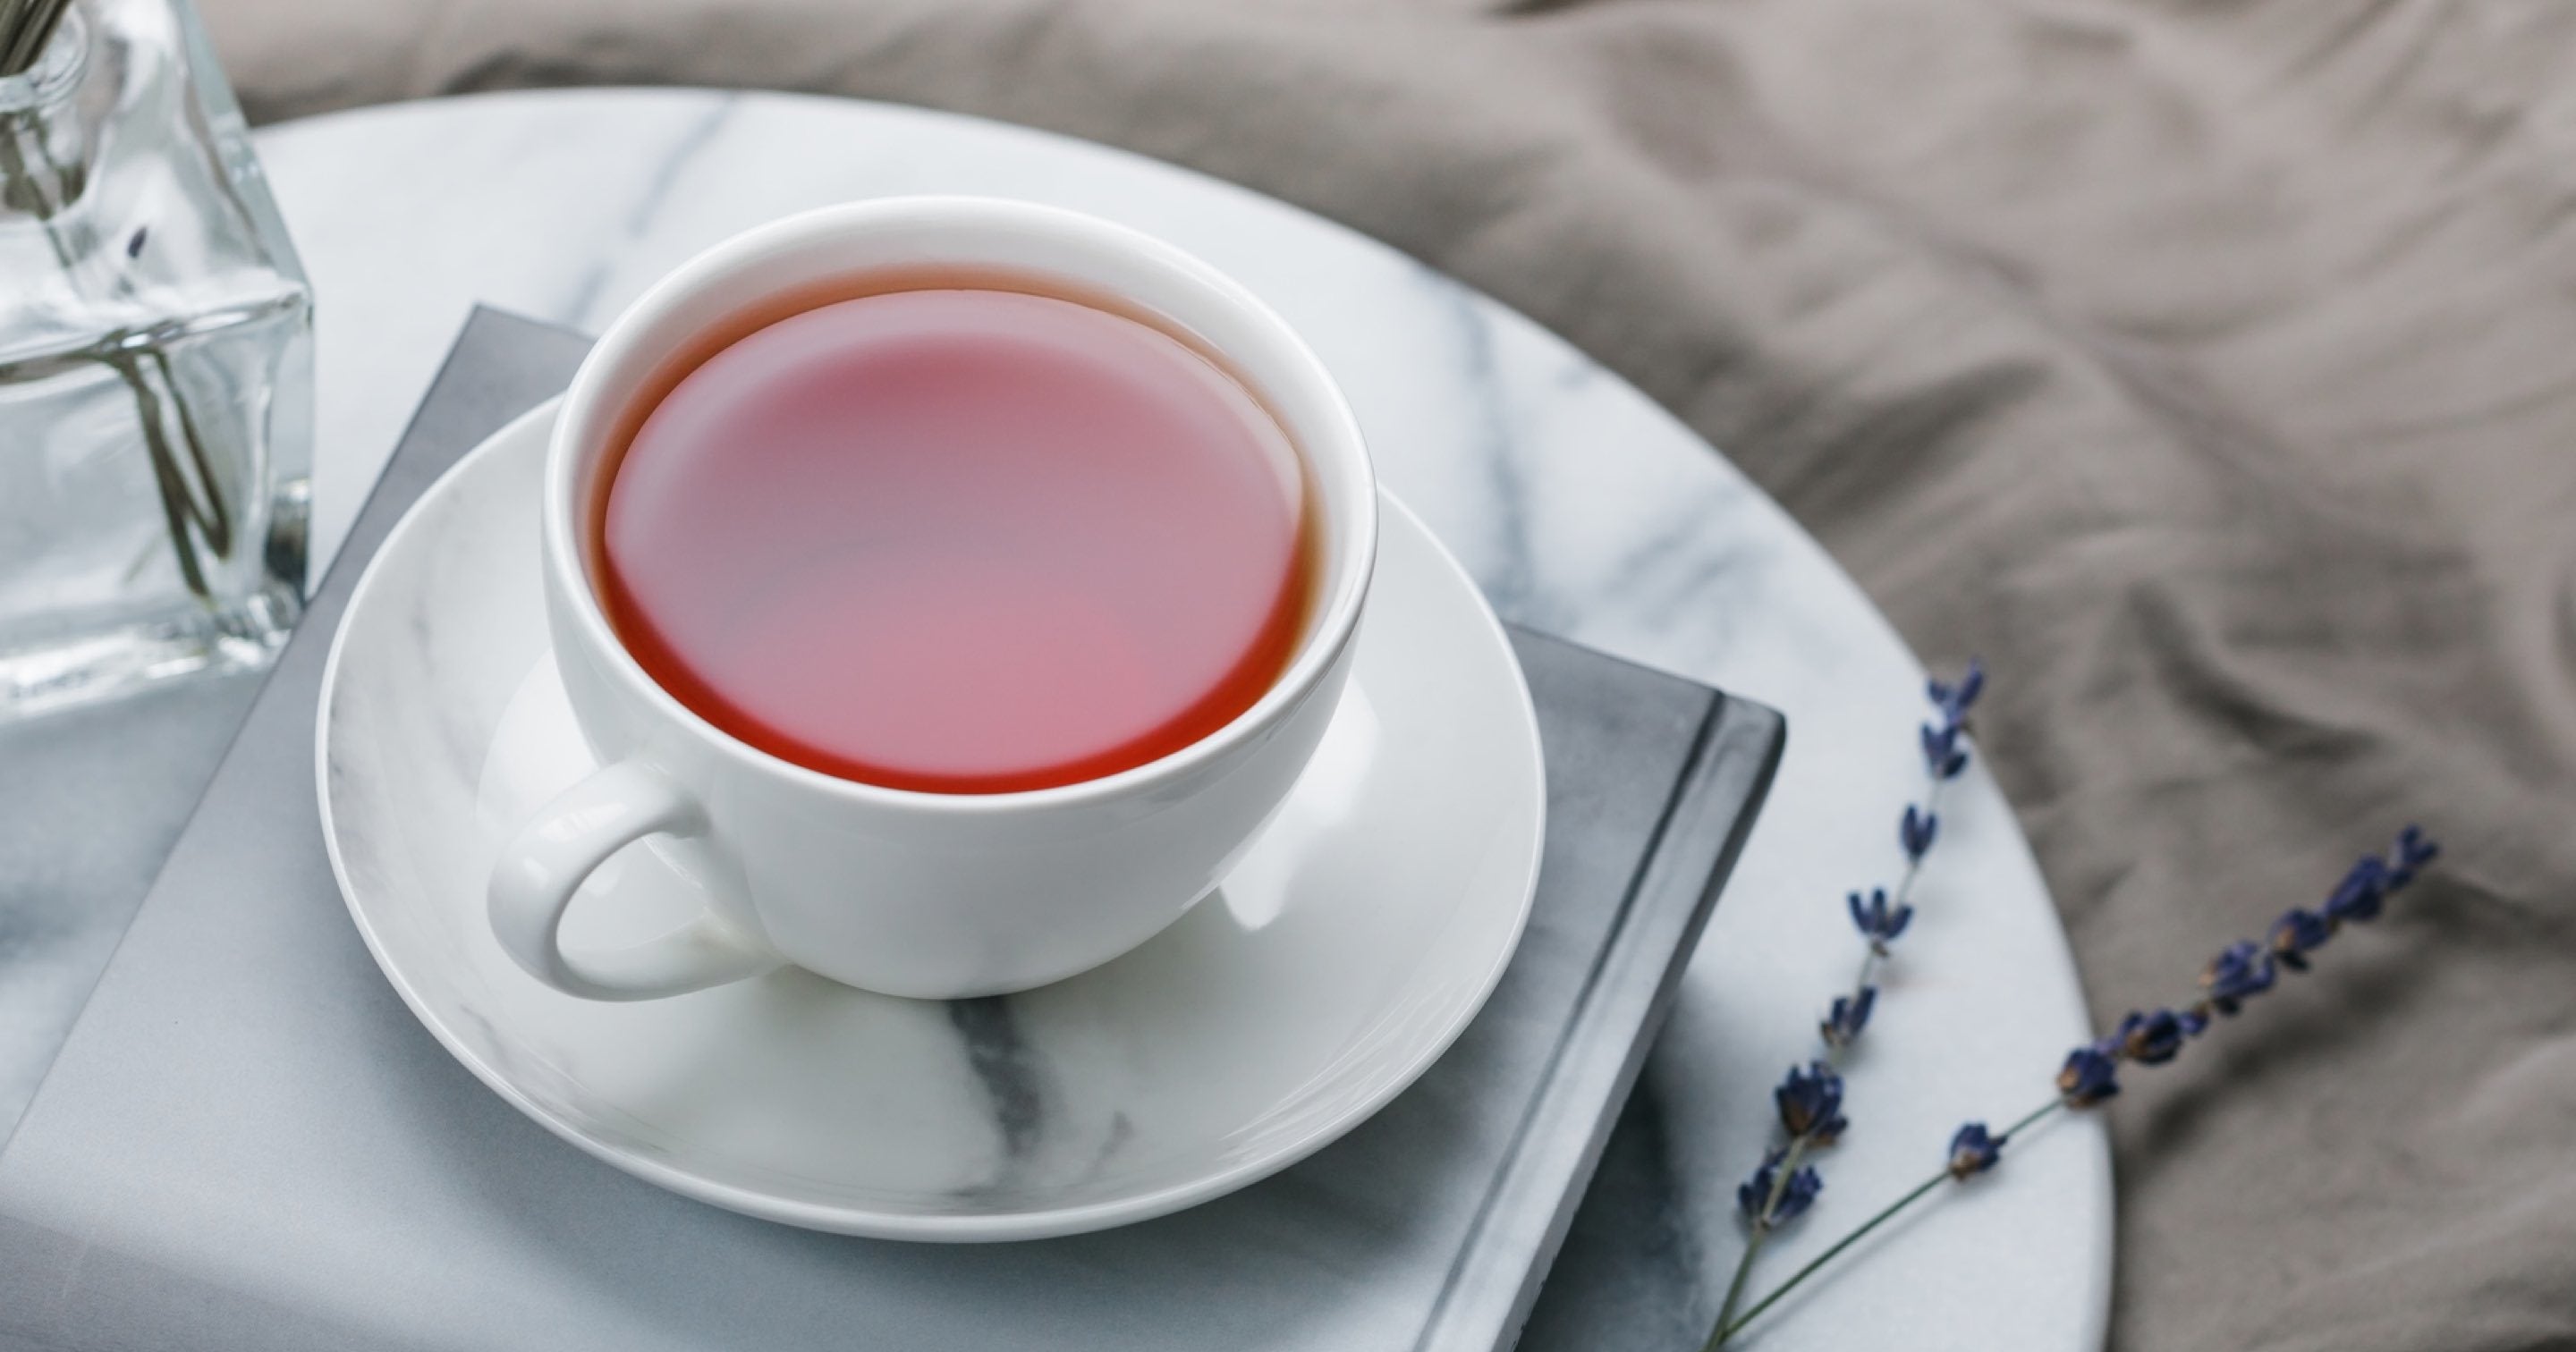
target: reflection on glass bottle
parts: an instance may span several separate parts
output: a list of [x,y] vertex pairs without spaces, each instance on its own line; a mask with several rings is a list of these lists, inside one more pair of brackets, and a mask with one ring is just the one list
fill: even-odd
[[186,0],[82,0],[27,71],[0,79],[0,718],[90,701],[193,672],[258,667],[273,657],[301,606],[312,415],[311,295],[250,149],[243,122]]

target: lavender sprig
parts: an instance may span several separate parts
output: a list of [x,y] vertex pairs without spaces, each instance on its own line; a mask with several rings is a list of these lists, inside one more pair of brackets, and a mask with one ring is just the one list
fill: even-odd
[[[2310,957],[2346,925],[2378,919],[2388,898],[2406,887],[2440,854],[2438,845],[2411,824],[2402,831],[2387,856],[2363,855],[2317,911],[2294,907],[2274,922],[2263,945],[2241,940],[2220,951],[2199,975],[2196,994],[2182,1007],[2129,1012],[2113,1030],[2069,1052],[2056,1075],[2054,1096],[1995,1134],[1982,1122],[1968,1122],[1953,1135],[1943,1167],[1865,1220],[1737,1316],[1721,1317],[1706,1346],[1714,1352],[1788,1293],[1864,1237],[1937,1190],[1943,1182],[1964,1183],[1996,1168],[2010,1139],[2058,1111],[2092,1108],[2118,1095],[2120,1069],[2127,1064],[2154,1066],[2172,1061],[2216,1020],[2235,1016],[2249,1000],[2274,988],[2278,971],[2307,972]],[[1813,1201],[1812,1188],[1797,1206],[1800,1211]]]
[[1731,1324],[1755,1260],[1772,1232],[1807,1210],[1823,1187],[1821,1176],[1806,1160],[1811,1151],[1834,1144],[1847,1124],[1840,1111],[1844,1087],[1838,1070],[1844,1057],[1868,1026],[1878,1000],[1877,972],[1914,917],[1909,898],[1939,832],[1939,804],[1944,787],[1969,765],[1968,714],[1985,687],[1982,668],[1972,661],[1956,685],[1933,679],[1926,686],[1934,717],[1919,727],[1918,742],[1927,782],[1921,803],[1907,802],[1898,823],[1898,842],[1908,861],[1892,895],[1883,887],[1847,895],[1847,909],[1866,946],[1848,991],[1832,999],[1818,1030],[1823,1053],[1803,1067],[1793,1067],[1774,1093],[1783,1135],[1737,1190],[1738,1208],[1750,1235],[1731,1279],[1716,1327],[1722,1330]]

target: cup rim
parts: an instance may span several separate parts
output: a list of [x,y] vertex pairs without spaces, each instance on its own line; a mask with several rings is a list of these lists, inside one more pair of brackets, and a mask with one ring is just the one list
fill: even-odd
[[[808,209],[735,234],[695,255],[651,285],[617,316],[580,364],[567,391],[548,446],[543,505],[545,565],[564,591],[582,640],[606,657],[607,667],[663,717],[733,762],[845,801],[960,814],[992,814],[1081,805],[1140,794],[1188,776],[1278,723],[1316,689],[1348,646],[1361,613],[1374,568],[1379,532],[1378,486],[1363,436],[1338,382],[1294,328],[1249,289],[1191,253],[1144,231],[1070,209],[1014,199],[955,195],[912,195],[855,201]],[[1315,479],[1314,510],[1328,510],[1327,475],[1339,475],[1348,504],[1326,521],[1324,570],[1331,583],[1316,621],[1283,672],[1254,702],[1218,729],[1161,757],[1102,776],[1045,788],[988,793],[957,793],[897,788],[833,775],[756,748],[712,723],[649,676],[609,625],[580,551],[576,478],[589,455],[578,434],[605,397],[606,371],[621,364],[669,311],[721,284],[735,268],[779,251],[818,249],[849,233],[968,221],[974,224],[1070,238],[1080,247],[1117,253],[1199,291],[1260,329],[1277,369],[1300,383],[1322,413],[1320,435],[1299,440],[1299,450]]]

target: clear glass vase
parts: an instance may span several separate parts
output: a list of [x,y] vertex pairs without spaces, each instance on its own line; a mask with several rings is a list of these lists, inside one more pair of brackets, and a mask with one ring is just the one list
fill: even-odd
[[302,607],[312,421],[312,312],[308,285],[251,151],[244,122],[188,0],[81,0],[28,72],[0,80],[0,719],[110,697],[166,678],[266,664]]

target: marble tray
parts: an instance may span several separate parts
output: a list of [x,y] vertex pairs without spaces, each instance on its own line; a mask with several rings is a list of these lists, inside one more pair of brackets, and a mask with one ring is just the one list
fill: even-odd
[[340,912],[310,804],[311,711],[322,653],[363,559],[421,487],[485,433],[559,386],[582,347],[572,335],[485,312],[470,325],[43,1088],[0,1158],[0,1346],[248,1348],[833,1346],[1484,1350],[1512,1343],[1781,754],[1782,722],[1761,707],[1530,633],[1515,635],[1548,748],[1550,833],[1531,928],[1487,1010],[1427,1077],[1350,1137],[1276,1178],[1191,1212],[1077,1239],[964,1249],[851,1240],[754,1222],[653,1189],[571,1150],[520,1118],[447,1059],[385,986]]
[[[336,550],[474,299],[594,332],[672,265],[731,233],[802,208],[891,192],[969,192],[1057,203],[1151,230],[1232,273],[1297,326],[1352,398],[1385,480],[1456,552],[1504,617],[1782,709],[1799,732],[1524,1333],[1524,1348],[1690,1352],[1701,1345],[1743,1241],[1734,1187],[1776,1131],[1768,1090],[1787,1065],[1812,1053],[1822,1000],[1848,979],[1854,941],[1840,898],[1901,868],[1892,819],[1919,782],[1922,665],[1826,552],[1728,458],[1641,392],[1530,320],[1443,273],[1473,254],[1419,260],[1285,202],[1170,164],[1022,126],[861,100],[739,91],[595,88],[494,93],[371,107],[262,128],[257,147],[319,295],[313,557]],[[1785,1274],[1921,1175],[1960,1121],[2029,1101],[2091,1026],[2056,909],[2005,798],[1980,761],[1946,796],[1939,858],[1916,891],[1923,904],[1851,1082],[1856,1129],[1834,1152],[1827,1191],[1806,1221],[1773,1241],[1764,1268]],[[251,693],[245,685],[0,737],[0,981],[0,1136],[7,1134],[129,919]],[[1771,1352],[1853,1348],[1936,1330],[1940,1346],[2097,1352],[2104,1340],[2114,1251],[2110,1156],[2101,1118],[2084,1114],[2018,1141],[2009,1180],[1969,1190],[1890,1228],[1758,1323],[1746,1347]]]

